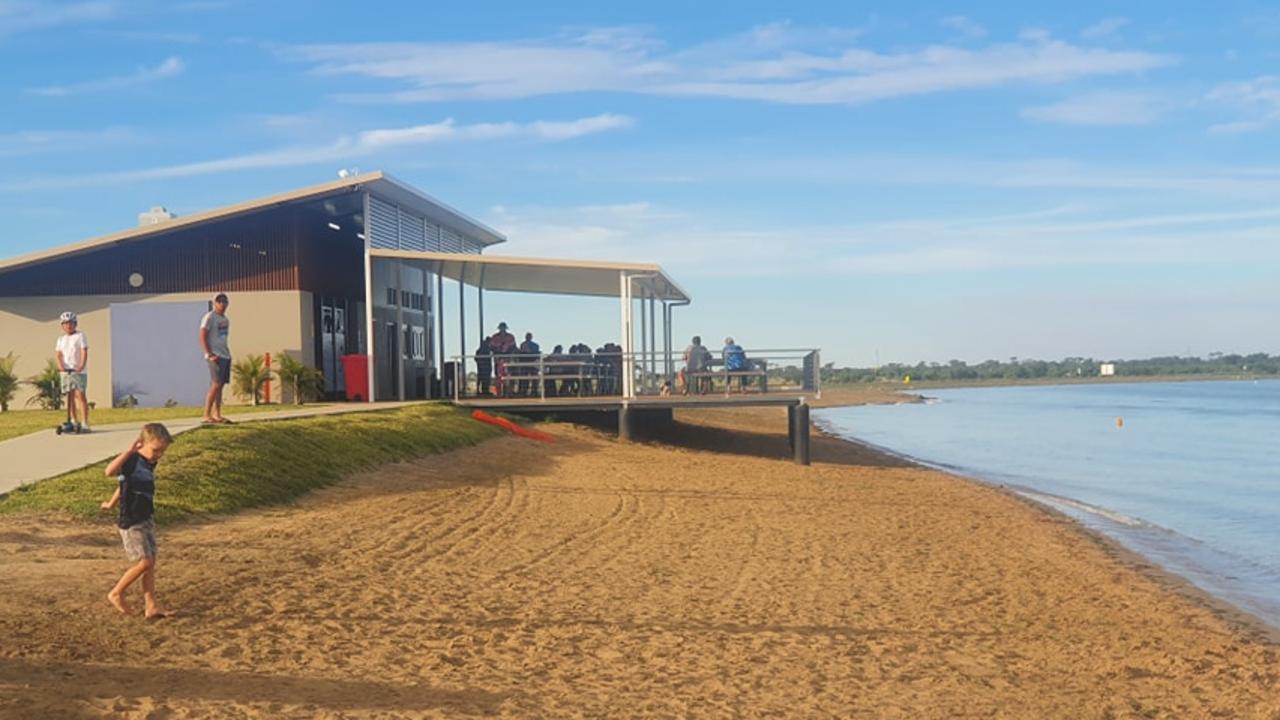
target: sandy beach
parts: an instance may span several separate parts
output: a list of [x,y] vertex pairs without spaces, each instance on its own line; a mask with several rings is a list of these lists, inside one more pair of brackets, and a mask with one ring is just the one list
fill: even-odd
[[0,517],[0,715],[6,718],[413,717],[737,717],[1280,718],[1280,646],[1267,631],[1055,515],[995,489],[910,465],[856,445],[815,434],[811,468],[789,463],[781,410],[687,412],[663,439],[622,445],[604,433],[563,423],[541,426],[560,440],[553,446],[512,438],[359,475],[294,504],[161,530],[160,593],[182,616],[153,624],[116,615],[102,597],[126,565],[109,519],[93,525],[56,517]]

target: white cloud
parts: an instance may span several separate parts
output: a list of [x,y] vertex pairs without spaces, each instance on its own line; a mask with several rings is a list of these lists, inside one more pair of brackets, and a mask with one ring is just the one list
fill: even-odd
[[542,121],[527,123],[496,123],[460,125],[449,119],[436,123],[402,128],[366,130],[351,136],[343,136],[326,145],[288,147],[206,161],[95,175],[44,179],[28,179],[19,184],[0,185],[0,189],[41,189],[100,186],[116,183],[207,175],[251,169],[299,166],[367,157],[388,150],[437,143],[522,138],[550,142],[569,140],[588,134],[629,127],[633,121],[626,116],[603,114],[597,116],[562,122]]
[[1097,39],[1112,36],[1120,29],[1129,24],[1129,20],[1122,17],[1109,17],[1083,29],[1080,33],[1080,37],[1086,39]]
[[981,38],[987,35],[986,29],[980,24],[967,17],[957,15],[943,18],[940,22],[942,25],[958,32],[962,35],[969,38]]
[[1280,76],[1261,76],[1252,80],[1224,83],[1211,90],[1205,97],[1206,101],[1242,111],[1249,116],[1244,119],[1217,124],[1210,127],[1209,132],[1213,134],[1227,134],[1248,132],[1260,130],[1280,121]]
[[[1085,208],[1064,207],[992,217],[893,220],[858,224],[736,228],[731,222],[670,210],[642,202],[608,206],[497,208],[485,220],[512,238],[511,252],[534,256],[559,256],[609,260],[641,260],[657,262],[682,275],[809,277],[815,275],[918,275],[1001,269],[1118,265],[1127,266],[1241,261],[1280,262],[1280,246],[1266,240],[1280,232],[1280,210],[1270,208],[1215,212],[1082,219]],[[1059,220],[1064,215],[1077,215],[1075,220]]]
[[119,3],[102,1],[64,3],[42,2],[15,0],[0,0],[0,37],[31,31],[55,28],[70,25],[89,23],[110,19],[116,16],[120,10]]
[[849,33],[802,31],[786,25],[772,25],[744,34],[677,51],[662,51],[661,44],[618,33],[587,34],[568,39],[461,43],[369,43],[296,46],[285,50],[286,57],[310,64],[321,75],[351,75],[399,83],[405,88],[385,93],[339,96],[357,102],[422,102],[514,98],[593,91],[628,92],[658,95],[722,97],[796,104],[856,104],[896,97],[1023,84],[1054,84],[1087,77],[1138,73],[1172,64],[1172,57],[1140,51],[1123,51],[1085,47],[1058,40],[1043,31],[1025,32],[1017,42],[996,43],[974,49],[941,44],[914,50],[879,52],[855,46]]
[[143,67],[128,75],[111,77],[69,85],[29,89],[29,93],[42,96],[59,97],[89,93],[113,91],[134,87],[181,75],[186,70],[185,65],[181,58],[175,56],[167,58],[158,65],[151,68]]
[[135,141],[139,138],[136,132],[125,128],[109,128],[95,131],[32,130],[0,134],[0,157],[10,157],[91,149],[117,145],[121,143]]
[[1147,125],[1157,120],[1161,112],[1154,98],[1144,94],[1108,92],[1099,92],[1070,98],[1050,105],[1026,108],[1021,113],[1023,117],[1036,121],[1078,125],[1111,126],[1122,125],[1126,126]]

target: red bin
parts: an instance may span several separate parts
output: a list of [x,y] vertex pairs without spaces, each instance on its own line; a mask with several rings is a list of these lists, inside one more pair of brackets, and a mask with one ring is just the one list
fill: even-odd
[[369,377],[368,372],[368,356],[363,354],[350,354],[341,356],[345,379],[345,396],[348,401],[366,401],[370,399],[368,381]]

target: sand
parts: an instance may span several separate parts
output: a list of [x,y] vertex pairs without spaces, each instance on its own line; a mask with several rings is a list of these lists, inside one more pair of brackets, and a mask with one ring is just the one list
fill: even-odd
[[184,615],[156,623],[117,616],[102,597],[125,565],[113,527],[50,517],[0,517],[0,713],[1,717],[737,717],[1280,718],[1280,647],[1267,634],[1058,516],[995,489],[916,467],[831,438],[815,437],[813,467],[786,462],[784,414],[776,410],[686,413],[666,443],[620,444],[604,433],[564,424],[543,426],[560,439],[553,446],[512,438],[359,476],[291,505],[161,531],[160,597]]

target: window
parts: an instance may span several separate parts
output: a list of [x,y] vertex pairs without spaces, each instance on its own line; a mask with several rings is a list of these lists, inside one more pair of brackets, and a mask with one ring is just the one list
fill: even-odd
[[396,290],[393,288],[387,288],[386,295],[387,299],[386,304],[389,306],[396,306]]
[[404,307],[411,307],[410,294],[408,290],[401,290],[401,305]]

